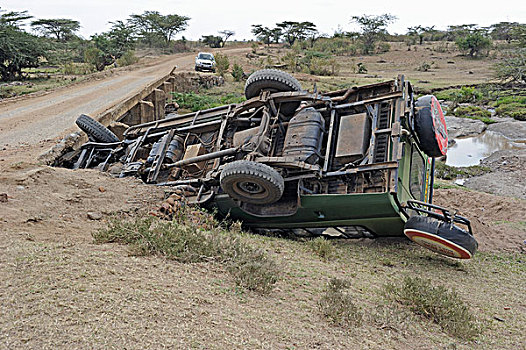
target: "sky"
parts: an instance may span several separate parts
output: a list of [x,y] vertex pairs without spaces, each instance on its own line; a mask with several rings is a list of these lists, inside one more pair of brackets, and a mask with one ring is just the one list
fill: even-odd
[[214,0],[83,0],[0,0],[0,9],[11,11],[27,11],[36,18],[67,18],[77,20],[81,23],[80,35],[86,38],[109,29],[111,21],[127,19],[130,14],[140,14],[147,10],[154,10],[164,14],[174,14],[183,15],[191,18],[185,31],[178,34],[176,39],[184,35],[187,39],[196,40],[203,35],[216,35],[219,30],[232,30],[237,33],[232,39],[242,40],[253,38],[250,25],[257,24],[272,27],[278,22],[286,21],[312,21],[321,33],[333,34],[339,27],[346,31],[357,31],[359,27],[351,22],[351,16],[390,14],[395,15],[398,19],[388,27],[388,32],[401,34],[407,32],[407,28],[416,25],[433,26],[437,29],[446,29],[448,25],[475,24],[485,26],[504,21],[526,23],[526,1],[509,0],[491,1],[464,1],[458,0],[418,1],[376,0],[368,1],[306,0],[295,1],[279,0]]

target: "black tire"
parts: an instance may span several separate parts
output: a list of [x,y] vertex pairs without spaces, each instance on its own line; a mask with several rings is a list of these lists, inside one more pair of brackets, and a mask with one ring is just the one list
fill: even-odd
[[196,65],[195,70],[195,71],[199,71],[199,69]]
[[427,155],[431,157],[441,157],[447,154],[447,145],[448,141],[447,130],[444,117],[439,103],[435,96],[431,95],[426,95],[418,99],[415,104],[416,109],[415,116],[415,123],[414,127],[419,143],[420,149]]
[[121,141],[116,135],[103,125],[94,119],[86,115],[82,114],[77,118],[76,122],[77,126],[95,140],[99,142],[106,143],[112,143]]
[[416,215],[409,218],[404,227],[404,234],[416,243],[437,253],[455,258],[464,259],[469,259],[474,255],[478,247],[478,243],[470,233],[452,223],[448,223],[431,217],[420,216]]
[[225,165],[220,177],[220,183],[223,190],[233,198],[246,203],[257,204],[270,204],[279,200],[283,194],[284,188],[284,178],[275,170],[267,165],[251,161],[239,160]]
[[[249,76],[246,82],[244,91],[247,99],[259,96],[262,91],[279,92],[298,91],[302,91],[301,84],[291,75],[282,71],[274,69],[263,69],[255,72]],[[300,102],[290,102],[288,103],[283,103],[280,109],[281,113],[288,116],[293,114],[295,110],[299,107]]]

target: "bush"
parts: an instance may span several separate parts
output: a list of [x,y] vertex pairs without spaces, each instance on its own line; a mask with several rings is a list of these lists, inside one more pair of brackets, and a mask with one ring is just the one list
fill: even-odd
[[217,74],[222,77],[224,77],[225,73],[227,72],[230,65],[229,58],[225,55],[219,53],[215,55],[216,66]]
[[319,38],[314,44],[312,49],[316,51],[338,55],[356,55],[357,51],[356,45],[353,44],[352,40],[343,37],[341,38]]
[[126,51],[120,58],[118,58],[116,62],[118,66],[126,66],[134,64],[138,62],[139,60],[139,58],[135,56],[134,52],[129,50],[130,51]]
[[376,53],[382,53],[389,52],[391,47],[389,43],[385,42],[380,42],[377,46]]
[[426,280],[416,277],[414,278],[408,277],[399,285],[389,284],[384,286],[384,293],[386,297],[408,307],[413,313],[428,318],[440,326],[443,330],[456,337],[468,339],[472,339],[481,333],[481,329],[475,317],[471,312],[466,304],[455,291],[450,291],[443,286],[433,287],[430,280]]
[[92,73],[95,71],[95,67],[93,65],[85,63],[77,63],[69,62],[64,65],[62,69],[63,73],[67,75],[84,75]]
[[233,66],[231,74],[234,79],[234,81],[238,82],[242,80],[244,75],[244,73],[243,69],[239,64],[235,63]]
[[471,57],[480,56],[478,55],[487,54],[485,51],[491,47],[492,43],[491,39],[478,32],[474,32],[466,35],[462,37],[456,38],[456,43],[458,47],[461,51],[465,52]]
[[341,327],[350,328],[354,326],[359,325],[363,317],[362,313],[358,307],[355,304],[352,296],[345,291],[349,286],[349,282],[336,278],[332,278],[328,284],[323,295],[318,303],[319,309],[322,315],[328,319],[332,323]]
[[128,244],[132,246],[132,252],[137,255],[156,255],[183,263],[190,263],[216,261],[225,265],[228,272],[232,275],[239,286],[262,293],[268,293],[279,278],[279,270],[277,264],[262,251],[241,240],[241,238],[225,231],[210,215],[200,211],[181,207],[180,211],[173,221],[164,221],[154,217],[140,217],[133,220],[111,220],[107,228],[99,230],[93,234],[96,243],[113,243]]

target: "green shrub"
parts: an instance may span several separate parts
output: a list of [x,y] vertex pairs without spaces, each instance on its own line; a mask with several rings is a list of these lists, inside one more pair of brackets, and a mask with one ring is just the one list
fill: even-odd
[[464,118],[468,118],[482,121],[487,124],[491,124],[496,122],[490,118],[492,114],[487,110],[481,107],[475,106],[466,106],[464,107],[458,107],[454,109],[453,114],[458,117]]
[[139,58],[135,56],[134,52],[130,50],[126,52],[119,58],[118,58],[116,62],[118,66],[126,66],[134,64],[138,62],[139,60]]
[[336,256],[336,252],[334,247],[332,243],[326,239],[322,237],[318,237],[314,239],[309,241],[308,241],[307,245],[314,253],[324,260],[328,261],[332,259]]
[[391,47],[389,43],[385,42],[379,42],[376,49],[376,53],[382,53],[389,52]]
[[459,89],[452,89],[436,92],[435,95],[438,99],[451,101],[457,103],[473,103],[480,102],[484,96],[482,92],[473,87],[462,87]]
[[431,70],[431,64],[427,62],[423,62],[423,63],[415,69],[418,71],[427,72],[430,68]]
[[262,251],[241,240],[240,236],[227,232],[208,214],[198,211],[197,214],[186,207],[181,207],[181,211],[175,216],[173,221],[167,221],[154,217],[140,217],[133,220],[127,220],[117,219],[111,220],[108,227],[92,234],[96,243],[118,243],[131,245],[133,253],[137,255],[155,255],[185,263],[207,262],[212,261],[224,264],[239,286],[262,293],[268,293],[279,279],[279,269],[277,264]]
[[363,316],[358,306],[356,306],[352,296],[345,290],[348,289],[350,282],[336,278],[332,278],[328,283],[324,293],[318,303],[319,312],[332,323],[341,327],[350,328],[359,325],[363,318]]
[[471,339],[479,335],[482,330],[476,318],[470,310],[468,306],[455,291],[451,291],[442,286],[433,287],[431,281],[418,278],[407,277],[400,285],[388,284],[384,286],[384,295],[388,298],[408,307],[414,313],[422,316],[431,320],[440,326],[446,332],[456,337],[467,339]]
[[356,55],[357,51],[356,45],[353,44],[352,40],[343,37],[341,38],[319,38],[314,44],[312,49],[316,51],[321,52],[328,53],[341,56],[342,55]]
[[242,80],[243,78],[244,73],[243,69],[239,64],[235,63],[233,66],[231,74],[234,79],[234,81],[238,82]]
[[224,77],[225,73],[227,72],[230,65],[229,58],[225,55],[219,53],[215,55],[216,66],[217,74],[222,77]]
[[225,104],[238,103],[245,101],[245,97],[243,95],[235,93],[229,93],[225,95],[218,96],[206,95],[197,94],[193,92],[185,93],[180,93],[176,92],[172,94],[173,100],[179,104],[180,108],[189,109],[194,112],[199,111],[197,110],[207,109],[223,105]]
[[77,63],[69,62],[64,65],[62,69],[63,73],[69,75],[84,75],[92,73],[95,71],[95,67],[93,65],[86,63]]

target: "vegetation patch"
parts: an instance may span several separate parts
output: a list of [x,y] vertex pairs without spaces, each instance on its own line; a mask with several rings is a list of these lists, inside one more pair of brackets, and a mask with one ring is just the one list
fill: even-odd
[[95,232],[93,236],[96,243],[118,243],[131,245],[133,254],[140,255],[155,255],[183,263],[216,262],[223,264],[239,286],[261,293],[269,293],[279,278],[280,272],[277,263],[264,252],[252,246],[243,240],[240,234],[235,234],[220,226],[210,215],[198,210],[191,210],[185,207],[181,207],[179,213],[172,221],[162,220],[156,217],[139,217],[133,220],[114,219],[110,221],[108,227]]
[[471,166],[467,167],[456,167],[447,165],[442,162],[435,162],[435,177],[446,180],[453,180],[460,177],[469,177],[480,176],[486,173],[491,172],[490,168],[478,165]]
[[496,122],[491,119],[491,113],[487,110],[481,107],[477,106],[470,105],[468,106],[458,107],[454,109],[453,114],[457,117],[466,118],[483,121],[486,124],[491,124]]
[[177,102],[181,108],[190,110],[194,112],[204,109],[206,109],[233,103],[240,103],[246,100],[242,94],[238,93],[228,93],[224,95],[220,96],[213,96],[209,95],[197,94],[193,92],[186,93],[182,93],[175,92],[173,95],[173,100]]
[[511,117],[518,120],[526,121],[526,96],[506,96],[504,97],[498,98],[494,105],[496,108],[496,113],[501,116],[506,116]]
[[451,101],[455,103],[476,103],[481,101],[484,96],[482,92],[473,87],[462,87],[459,89],[451,89],[440,91],[434,93],[437,99],[442,100],[446,100]]
[[307,242],[307,246],[318,256],[324,260],[328,261],[333,259],[337,256],[335,246],[331,242],[326,239],[322,237],[318,237],[314,239]]
[[419,278],[406,277],[400,285],[388,284],[384,286],[384,292],[387,299],[393,300],[407,307],[414,313],[429,319],[437,324],[446,332],[456,337],[464,339],[472,339],[482,333],[480,324],[467,305],[460,297],[455,290],[451,291],[442,286],[434,287],[429,280]]
[[347,292],[350,285],[349,281],[336,278],[332,278],[328,283],[324,293],[318,303],[319,310],[322,315],[332,323],[345,328],[349,328],[360,324],[363,317],[361,310],[355,303],[354,298]]

